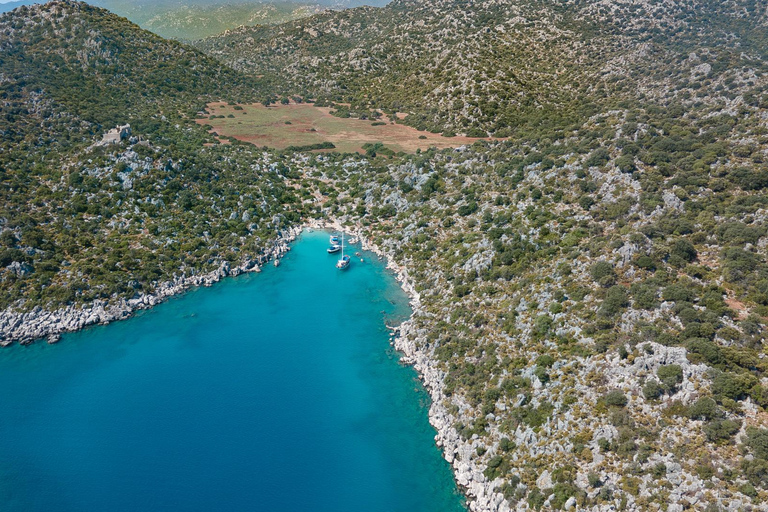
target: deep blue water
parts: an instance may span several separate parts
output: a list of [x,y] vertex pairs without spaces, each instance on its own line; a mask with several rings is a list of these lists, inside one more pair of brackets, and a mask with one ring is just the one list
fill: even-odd
[[270,266],[261,273],[225,280],[213,287],[195,290],[127,320],[65,336],[57,346],[43,343],[0,349],[0,511],[202,511],[221,510],[288,511],[450,512],[464,510],[449,469],[435,445],[427,416],[428,397],[411,369],[400,365],[389,343],[385,322],[398,322],[410,314],[403,292],[374,256],[365,252],[365,264],[356,259],[344,273],[333,268],[337,256],[326,255],[327,233],[305,233],[277,269]]

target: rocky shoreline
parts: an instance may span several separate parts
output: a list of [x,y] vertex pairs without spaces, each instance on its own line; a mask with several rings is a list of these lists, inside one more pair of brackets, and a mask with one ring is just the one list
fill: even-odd
[[[258,259],[233,268],[225,261],[216,271],[201,275],[183,276],[161,284],[153,294],[142,294],[131,300],[121,300],[116,304],[109,304],[105,301],[96,301],[89,307],[70,306],[54,311],[47,311],[39,307],[25,313],[6,311],[0,312],[0,347],[15,343],[28,344],[45,338],[50,343],[58,342],[63,333],[74,332],[89,326],[129,318],[137,311],[150,308],[193,287],[210,286],[228,276],[235,276],[248,272],[257,272],[269,261],[277,261],[290,249],[289,245],[305,228],[317,229],[350,230],[336,221],[313,220],[282,232]],[[457,421],[445,407],[444,372],[437,368],[430,354],[422,349],[425,334],[414,327],[413,317],[422,313],[420,298],[406,268],[395,263],[393,255],[383,251],[358,230],[353,233],[359,237],[363,249],[374,253],[383,258],[408,296],[413,310],[412,317],[396,328],[393,343],[396,349],[403,354],[401,361],[414,367],[431,398],[429,421],[436,430],[435,442],[442,449],[444,457],[452,467],[457,482],[469,499],[469,510],[474,512],[509,511],[508,507],[501,494],[493,492],[494,482],[488,482],[481,469],[475,465],[470,453],[475,449],[470,442],[462,440],[453,425]]]
[[[386,252],[369,240],[360,229],[352,232],[360,239],[362,248],[376,254],[387,261],[387,268],[393,272],[401,287],[409,297],[413,312],[410,318],[393,330],[393,346],[402,354],[401,362],[413,366],[431,399],[431,403],[428,416],[430,423],[436,430],[435,441],[440,448],[446,461],[451,465],[455,480],[468,499],[468,509],[473,512],[509,512],[510,508],[503,495],[493,490],[500,481],[488,481],[483,472],[485,468],[477,466],[473,457],[476,447],[471,440],[463,440],[453,425],[460,420],[451,414],[445,404],[451,400],[444,394],[445,382],[445,373],[437,367],[431,353],[423,348],[429,345],[425,342],[426,330],[416,328],[414,318],[423,313],[420,296],[408,272],[407,268],[396,263],[393,254]],[[351,230],[336,221],[312,221],[307,226],[316,229]]]
[[122,299],[113,304],[98,300],[88,306],[69,306],[53,311],[48,311],[38,307],[24,313],[7,310],[0,313],[0,346],[7,346],[14,343],[27,344],[46,338],[49,343],[57,343],[63,333],[74,332],[92,325],[105,324],[130,317],[137,311],[150,308],[193,287],[209,286],[228,276],[235,276],[248,272],[258,272],[264,264],[271,260],[276,261],[290,250],[289,245],[301,233],[302,227],[294,227],[281,232],[278,236],[265,250],[264,254],[253,260],[248,261],[236,267],[231,267],[228,262],[223,262],[217,270],[206,274],[188,276],[182,275],[171,281],[161,283],[153,293],[141,293],[129,300]]

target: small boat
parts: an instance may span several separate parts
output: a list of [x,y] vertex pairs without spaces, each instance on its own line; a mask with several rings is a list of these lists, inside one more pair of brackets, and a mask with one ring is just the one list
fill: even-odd
[[339,236],[337,235],[331,235],[329,241],[330,245],[339,245]]
[[280,265],[280,261],[279,259],[275,259],[274,262],[274,266],[277,267]]
[[336,268],[340,270],[344,270],[349,267],[350,261],[350,256],[348,255],[343,255],[339,260],[336,265]]
[[344,255],[343,248],[344,250],[344,237],[342,232],[341,243],[341,256],[336,265],[336,268],[340,270],[344,270],[348,268],[350,264],[351,260],[350,255]]
[[338,252],[341,250],[341,246],[339,245],[331,245],[327,250],[328,253],[331,254]]

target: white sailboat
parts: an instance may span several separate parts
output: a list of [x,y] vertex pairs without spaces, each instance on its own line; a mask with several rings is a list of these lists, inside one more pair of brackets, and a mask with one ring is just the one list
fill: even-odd
[[336,265],[336,268],[340,270],[344,270],[348,268],[350,264],[350,260],[351,260],[349,255],[344,255],[344,234],[342,231],[341,242],[341,256]]

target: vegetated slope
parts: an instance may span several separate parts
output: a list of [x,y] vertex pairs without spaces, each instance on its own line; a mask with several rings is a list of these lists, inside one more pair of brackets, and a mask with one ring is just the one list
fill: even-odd
[[407,269],[422,300],[405,343],[432,385],[433,417],[448,458],[478,510],[538,509],[722,510],[765,509],[768,502],[765,327],[768,316],[768,233],[765,229],[768,145],[768,79],[765,5],[754,2],[573,2],[557,5],[534,2],[395,2],[387,8],[328,13],[278,27],[244,29],[203,42],[199,47],[243,71],[272,74],[274,91],[351,102],[353,111],[374,107],[411,112],[405,122],[433,129],[492,130],[513,136],[511,141],[394,160],[371,149],[366,160],[314,156],[293,161],[303,172],[306,197],[323,197],[323,213],[364,229]]
[[[22,308],[134,296],[135,290],[151,291],[158,281],[170,279],[175,272],[198,272],[219,266],[221,254],[247,247],[251,250],[238,256],[254,256],[273,233],[271,226],[261,222],[262,245],[255,236],[245,239],[262,216],[270,218],[278,213],[282,186],[279,178],[272,170],[250,167],[256,159],[248,148],[203,147],[214,140],[191,120],[196,111],[209,101],[238,93],[239,75],[191,48],[162,39],[105,10],[74,2],[53,2],[43,6],[23,7],[0,17],[0,268],[0,304],[5,308],[12,304]],[[135,137],[116,146],[92,146],[105,131],[117,124],[130,123]],[[233,203],[253,211],[230,220]],[[238,183],[238,187],[218,185],[219,180]],[[227,84],[228,92],[219,94],[220,84]]]
[[[568,135],[543,126],[533,137],[498,143],[479,143],[452,151],[431,151],[397,161],[371,151],[366,159],[341,160],[323,155],[294,160],[304,176],[305,187],[324,199],[322,213],[364,230],[406,270],[421,300],[402,344],[432,386],[432,417],[447,457],[477,510],[724,510],[765,509],[768,502],[768,366],[766,362],[766,325],[768,317],[768,228],[768,128],[764,109],[738,99],[705,99],[689,110],[634,106],[593,116]],[[768,89],[762,89],[760,102],[768,100]]]
[[236,27],[279,23],[308,16],[327,8],[315,3],[256,1],[206,2],[186,1],[162,1],[158,2],[110,0],[94,0],[93,4],[106,8],[163,37],[184,40],[193,40],[215,35]]
[[198,47],[240,70],[273,78],[273,93],[292,93],[350,102],[357,109],[375,107],[412,113],[405,122],[424,128],[476,135],[478,131],[507,136],[520,131],[520,127],[577,121],[621,101],[636,101],[649,92],[662,104],[672,95],[722,96],[718,91],[689,88],[688,79],[703,63],[713,67],[717,75],[762,60],[766,36],[764,7],[752,0],[669,2],[665,3],[576,1],[561,3],[511,0],[487,1],[410,1],[400,0],[380,9],[362,8],[339,12],[328,12],[275,27],[243,28],[198,42]]

